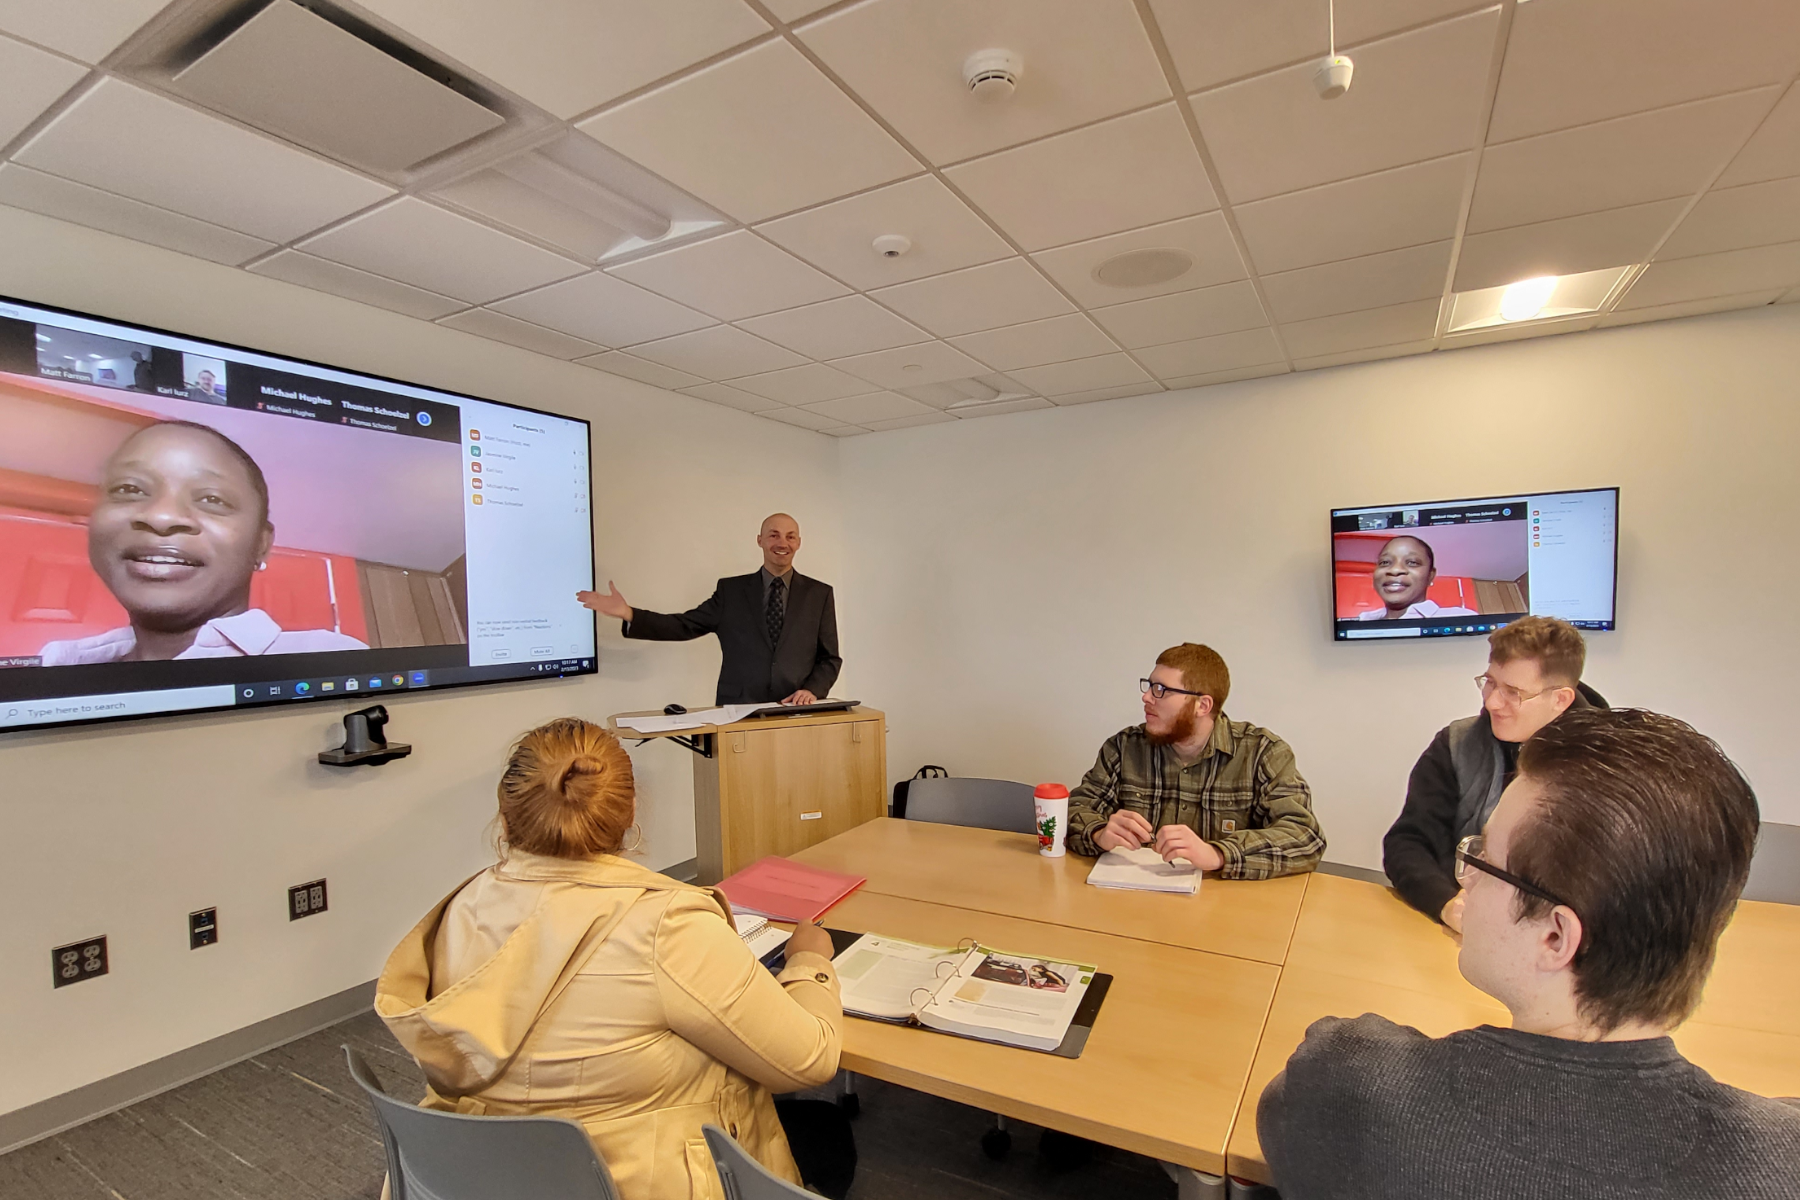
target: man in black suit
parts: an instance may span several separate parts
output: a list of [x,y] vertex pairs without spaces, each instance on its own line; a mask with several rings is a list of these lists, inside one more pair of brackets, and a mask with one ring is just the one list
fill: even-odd
[[763,521],[757,540],[764,562],[757,573],[720,579],[712,596],[695,608],[680,614],[664,614],[630,606],[609,580],[609,593],[581,592],[576,596],[587,608],[622,621],[623,636],[645,640],[686,641],[716,632],[721,642],[722,662],[715,703],[763,703],[806,704],[827,696],[841,669],[832,587],[794,571],[791,563],[802,542],[797,524],[788,514],[776,513]]

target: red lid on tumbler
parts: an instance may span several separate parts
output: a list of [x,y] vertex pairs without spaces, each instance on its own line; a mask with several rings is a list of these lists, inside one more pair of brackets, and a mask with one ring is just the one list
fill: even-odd
[[1068,790],[1064,785],[1057,783],[1045,783],[1037,785],[1034,791],[1034,797],[1048,799],[1066,799],[1070,796]]

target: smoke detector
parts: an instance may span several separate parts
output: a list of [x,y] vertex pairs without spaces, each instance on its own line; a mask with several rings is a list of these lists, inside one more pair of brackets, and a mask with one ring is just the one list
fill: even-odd
[[985,49],[970,55],[964,64],[963,75],[968,91],[979,99],[990,102],[1006,99],[1012,95],[1023,72],[1023,59],[1014,52],[1002,49]]
[[899,234],[886,234],[875,237],[871,246],[881,257],[891,259],[905,255],[911,248],[912,244],[909,238]]

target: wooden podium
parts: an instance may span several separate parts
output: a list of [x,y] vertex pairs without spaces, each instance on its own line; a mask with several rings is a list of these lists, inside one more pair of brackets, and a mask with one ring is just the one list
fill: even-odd
[[767,855],[790,855],[886,813],[885,715],[881,711],[859,706],[845,711],[791,716],[752,717],[736,723],[646,735],[617,725],[619,719],[651,713],[621,713],[608,720],[610,729],[623,740],[674,738],[694,752],[694,788],[697,882],[710,885]]

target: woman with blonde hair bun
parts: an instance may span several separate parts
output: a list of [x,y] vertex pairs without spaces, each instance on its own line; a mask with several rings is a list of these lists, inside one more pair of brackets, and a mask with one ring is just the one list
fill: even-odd
[[724,895],[658,874],[623,856],[636,846],[635,798],[630,759],[614,735],[584,720],[564,717],[528,732],[514,744],[498,787],[501,860],[465,882],[432,909],[393,951],[378,982],[376,1010],[427,1075],[425,1107],[469,1114],[560,1116],[583,1123],[624,1200],[714,1200],[723,1193],[700,1129],[708,1123],[724,1128],[771,1172],[840,1198],[847,1191],[856,1159],[847,1124],[831,1104],[773,1101],[772,1092],[818,1087],[837,1073],[842,1015],[829,935],[814,925],[796,928],[780,975],[771,974],[736,935]]

